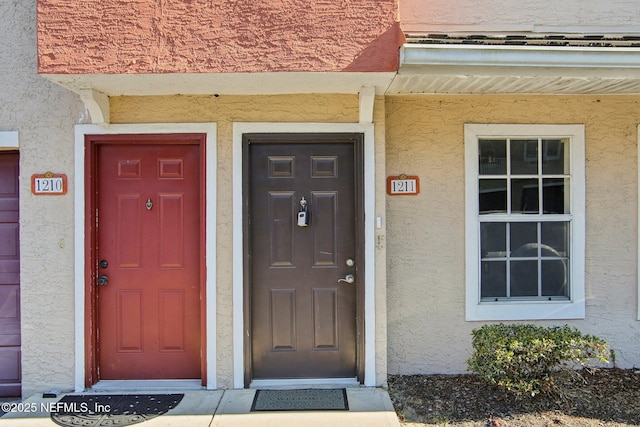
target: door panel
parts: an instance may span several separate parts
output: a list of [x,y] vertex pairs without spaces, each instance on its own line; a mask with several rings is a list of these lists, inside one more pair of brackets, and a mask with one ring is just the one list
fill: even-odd
[[296,332],[296,318],[295,314],[296,296],[294,289],[272,289],[270,292],[270,301],[271,305],[270,315],[271,339],[272,343],[271,348],[272,351],[285,351],[296,350],[297,339]]
[[109,266],[98,268],[98,276],[108,276],[108,282],[97,289],[98,370],[100,379],[192,379],[201,377],[200,288],[200,187],[199,146],[192,144],[111,144],[98,145],[98,261],[105,260]]
[[11,396],[21,396],[21,343],[20,320],[20,285],[19,218],[18,153],[0,153],[0,397]]
[[312,303],[313,311],[314,350],[326,349],[338,350],[338,332],[339,328],[338,305],[338,293],[336,289],[313,289]]
[[337,267],[337,227],[338,215],[337,192],[312,192],[312,198],[311,205],[314,206],[314,211],[322,212],[322,216],[316,221],[312,230],[311,229],[313,267]]
[[[357,283],[339,283],[338,279],[357,272],[357,266],[346,266],[346,259],[356,259],[357,242],[356,229],[356,189],[355,144],[340,142],[311,143],[271,141],[267,143],[251,142],[248,147],[250,200],[249,227],[251,253],[250,272],[251,330],[251,369],[253,379],[295,378],[356,378],[356,295]],[[298,226],[297,217],[303,197],[311,220],[306,228]]]

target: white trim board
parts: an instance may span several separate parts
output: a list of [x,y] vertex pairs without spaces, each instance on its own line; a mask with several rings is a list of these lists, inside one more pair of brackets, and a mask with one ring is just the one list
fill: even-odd
[[375,363],[375,242],[374,238],[375,186],[374,124],[326,123],[267,123],[235,122],[233,126],[233,384],[234,388],[244,388],[243,279],[243,229],[242,216],[243,180],[242,136],[247,133],[364,133],[364,163],[365,261],[365,294],[364,311],[365,335],[364,386],[376,386]]
[[359,387],[360,385],[358,379],[354,377],[355,378],[334,378],[312,379],[301,379],[269,380],[252,380],[249,388],[254,389],[268,388],[277,389],[315,388],[330,388],[353,387]]
[[0,149],[15,149],[19,148],[19,136],[18,131],[0,131]]
[[207,298],[206,302],[207,354],[207,389],[216,389],[216,280],[216,217],[217,125],[213,123],[168,123],[164,124],[130,124],[103,126],[93,125],[75,125],[75,145],[74,149],[75,161],[74,173],[76,178],[74,187],[75,223],[74,255],[75,259],[75,370],[74,388],[77,393],[85,390],[85,338],[84,318],[85,312],[85,255],[84,251],[85,243],[84,215],[85,209],[85,135],[126,134],[206,133],[205,153],[206,171],[206,229],[205,241],[206,259],[206,281],[205,286]]

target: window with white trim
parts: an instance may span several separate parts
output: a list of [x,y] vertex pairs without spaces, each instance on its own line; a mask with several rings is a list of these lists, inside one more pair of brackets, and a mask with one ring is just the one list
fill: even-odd
[[584,151],[584,125],[474,125],[470,124],[465,126],[466,200],[466,314],[467,320],[523,320],[584,318],[584,213],[585,208]]

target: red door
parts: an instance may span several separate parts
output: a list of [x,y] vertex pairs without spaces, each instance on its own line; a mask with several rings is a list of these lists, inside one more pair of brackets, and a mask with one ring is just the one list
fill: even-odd
[[21,396],[21,339],[20,330],[19,247],[19,208],[18,153],[0,153],[0,396]]
[[[364,283],[358,273],[358,258],[356,176],[358,170],[354,142],[341,142],[336,136],[335,141],[326,138],[297,140],[284,138],[280,141],[267,138],[267,143],[259,143],[257,138],[252,139],[248,148],[250,181],[251,311],[251,366],[253,379],[331,378],[355,378],[357,374],[357,328],[356,307],[359,284]],[[308,222],[298,222],[299,211],[306,211]]]
[[200,324],[200,183],[199,146],[175,141],[170,144],[147,143],[142,144],[126,141],[98,145],[98,194],[97,305],[98,379],[193,379],[201,377],[200,362],[201,343]]

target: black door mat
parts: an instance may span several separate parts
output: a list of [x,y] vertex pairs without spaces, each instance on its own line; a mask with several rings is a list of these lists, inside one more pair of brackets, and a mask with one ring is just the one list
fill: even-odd
[[348,403],[345,389],[296,389],[294,390],[257,390],[252,404],[251,411],[305,411],[328,410],[348,410]]
[[184,396],[183,394],[125,394],[111,394],[107,395],[95,394],[86,394],[82,395],[66,395],[54,406],[55,410],[51,412],[50,416],[53,422],[64,427],[75,427],[79,426],[88,427],[117,426],[122,427],[137,424],[159,416],[178,406]]

